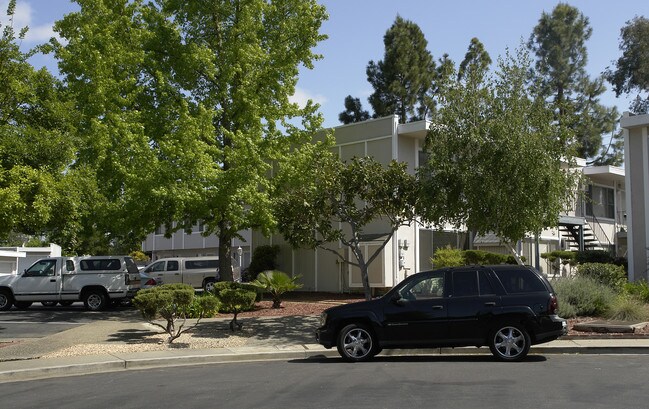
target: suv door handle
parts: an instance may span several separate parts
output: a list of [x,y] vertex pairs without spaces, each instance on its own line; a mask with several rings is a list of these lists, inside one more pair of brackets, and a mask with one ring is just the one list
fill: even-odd
[[432,306],[432,309],[437,310],[442,310],[443,308],[443,306],[441,305],[436,305]]
[[496,302],[485,302],[485,304],[483,305],[491,307],[496,306]]
[[55,277],[54,279],[50,279],[50,282],[56,282],[57,281]]

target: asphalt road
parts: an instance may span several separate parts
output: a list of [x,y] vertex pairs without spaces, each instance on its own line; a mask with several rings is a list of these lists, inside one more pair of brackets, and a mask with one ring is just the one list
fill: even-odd
[[25,310],[18,310],[14,308],[8,311],[0,311],[0,341],[12,339],[31,338],[40,338],[97,320],[121,318],[125,315],[138,314],[134,308],[126,307],[113,308],[98,312],[93,312],[85,310],[83,303],[79,302],[67,307],[58,306],[54,307],[44,307],[39,303],[35,303],[29,308]]
[[364,364],[347,364],[338,359],[280,361],[190,366],[92,375],[0,384],[2,407],[25,408],[63,407],[68,408],[130,408],[157,407],[208,408],[355,408],[467,408],[554,408],[647,408],[646,376],[649,365],[649,356],[581,355],[532,356],[523,363],[499,363],[486,356],[404,357],[386,357]]

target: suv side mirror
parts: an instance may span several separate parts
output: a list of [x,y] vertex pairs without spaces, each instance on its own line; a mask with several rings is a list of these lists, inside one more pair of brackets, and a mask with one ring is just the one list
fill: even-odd
[[401,306],[405,304],[406,300],[397,292],[395,294],[394,293],[390,299],[390,301],[393,303]]

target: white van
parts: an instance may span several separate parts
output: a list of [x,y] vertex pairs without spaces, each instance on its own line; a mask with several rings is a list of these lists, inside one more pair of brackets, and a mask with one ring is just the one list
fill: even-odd
[[219,269],[219,260],[217,256],[206,256],[204,257],[190,257],[168,258],[160,259],[147,266],[142,272],[143,276],[154,279],[158,285],[164,284],[181,283],[190,285],[196,289],[201,289],[207,291],[213,290],[214,283],[220,280]]

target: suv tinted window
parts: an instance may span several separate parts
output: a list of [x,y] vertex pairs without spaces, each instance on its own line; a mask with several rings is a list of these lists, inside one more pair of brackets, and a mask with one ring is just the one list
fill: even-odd
[[481,270],[480,272],[479,270],[479,281],[480,295],[494,295],[495,291],[490,281],[489,280],[485,271]]
[[519,293],[532,292],[547,291],[540,278],[534,272],[524,269],[519,270],[511,270],[495,271],[495,273],[500,280],[507,293]]
[[478,295],[478,284],[477,275],[476,271],[457,271],[453,273],[453,294],[455,297],[468,296],[474,296]]

